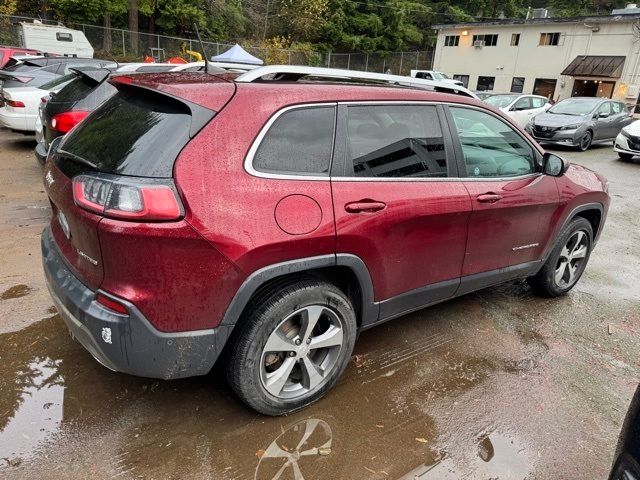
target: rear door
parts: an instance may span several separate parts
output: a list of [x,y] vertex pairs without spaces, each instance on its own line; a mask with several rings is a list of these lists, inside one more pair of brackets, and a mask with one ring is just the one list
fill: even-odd
[[458,285],[464,255],[470,207],[469,195],[457,175],[457,169],[442,107],[434,104],[410,103],[355,103],[340,105],[332,177],[332,186],[337,234],[337,254],[353,254],[365,262],[372,278],[375,301],[380,302],[380,318],[385,319],[453,295]]
[[470,218],[468,239],[462,275],[466,276],[495,271],[506,267],[520,265],[537,260],[541,255],[550,231],[552,215],[557,207],[559,196],[554,178],[542,174],[537,150],[518,132],[499,117],[488,111],[475,107],[449,106],[448,112],[454,137],[454,143],[465,186],[469,192],[473,211]]

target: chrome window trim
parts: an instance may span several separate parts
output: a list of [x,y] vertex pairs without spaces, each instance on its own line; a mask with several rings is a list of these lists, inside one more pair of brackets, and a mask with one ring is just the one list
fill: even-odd
[[[291,105],[281,109],[271,116],[262,128],[254,140],[245,158],[244,167],[246,172],[255,177],[262,178],[286,180],[311,181],[330,181],[330,169],[326,176],[298,174],[272,173],[259,171],[254,168],[253,163],[254,157],[264,138],[272,126],[283,114],[293,110],[300,109],[318,107],[332,107],[337,108],[337,102],[325,102],[321,103],[311,103]],[[335,134],[336,126],[334,120],[334,138],[332,142],[332,148],[335,141]],[[331,152],[333,155],[333,147]]]
[[[454,181],[495,182],[515,181],[545,175],[541,172],[535,172],[517,176],[505,177],[437,177],[428,178],[420,177],[356,177],[324,176],[297,174],[281,174],[261,172],[256,170],[253,166],[253,159],[264,137],[273,124],[280,116],[289,111],[302,108],[344,105],[348,106],[359,105],[365,106],[370,105],[436,105],[452,106],[475,109],[492,115],[504,123],[504,119],[487,109],[465,103],[411,100],[406,101],[398,100],[384,100],[366,101],[358,100],[356,101],[349,101],[310,103],[291,105],[278,110],[264,125],[254,140],[245,158],[244,165],[245,171],[254,177],[270,179],[305,181],[359,182],[450,182]],[[532,148],[534,152],[540,153],[524,136],[520,135]],[[334,128],[334,142],[336,132]]]

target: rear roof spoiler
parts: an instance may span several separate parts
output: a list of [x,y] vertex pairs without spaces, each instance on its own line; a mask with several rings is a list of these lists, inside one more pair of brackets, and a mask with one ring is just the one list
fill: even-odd
[[92,85],[98,85],[108,79],[112,72],[111,70],[103,68],[95,69],[87,69],[80,67],[70,68],[69,71],[77,75],[81,78],[86,82]]

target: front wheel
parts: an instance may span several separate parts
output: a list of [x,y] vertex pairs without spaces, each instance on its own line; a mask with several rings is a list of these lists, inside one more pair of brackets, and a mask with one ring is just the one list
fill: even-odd
[[580,140],[579,147],[580,151],[585,151],[589,149],[592,143],[593,137],[592,133],[588,130]]
[[622,152],[618,152],[618,157],[619,155],[620,160],[627,162],[632,160],[633,156],[634,155]]
[[348,298],[334,285],[313,279],[296,282],[282,287],[269,295],[264,295],[248,308],[227,366],[227,379],[237,395],[248,405],[259,412],[268,415],[282,415],[297,410],[318,400],[333,386],[345,369],[351,356],[357,333],[355,312]]
[[593,239],[593,230],[591,225],[585,218],[577,217],[563,229],[552,252],[540,271],[534,276],[527,279],[532,289],[543,296],[552,297],[557,297],[565,294],[575,286],[585,269],[590,255]]

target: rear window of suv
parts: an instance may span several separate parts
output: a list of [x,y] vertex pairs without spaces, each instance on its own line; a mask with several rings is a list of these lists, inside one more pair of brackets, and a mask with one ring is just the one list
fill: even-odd
[[179,153],[189,140],[191,124],[191,111],[188,105],[170,97],[153,92],[144,92],[138,89],[121,90],[93,112],[89,119],[81,124],[66,136],[60,147],[60,153],[101,172],[148,177],[172,177],[173,164]]

